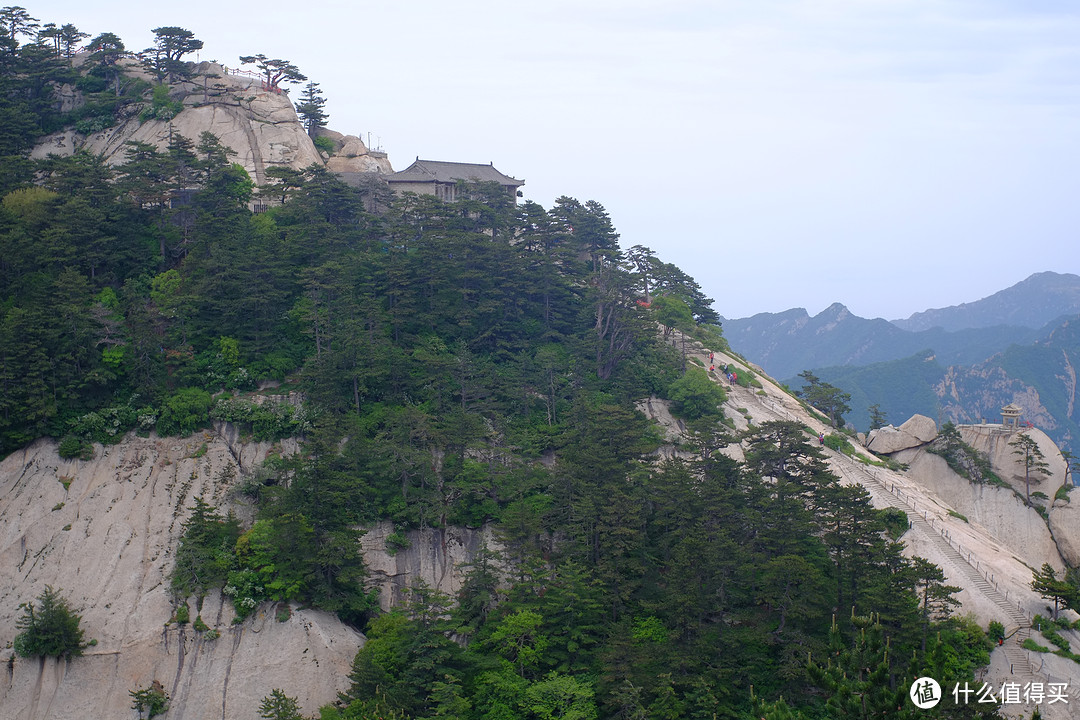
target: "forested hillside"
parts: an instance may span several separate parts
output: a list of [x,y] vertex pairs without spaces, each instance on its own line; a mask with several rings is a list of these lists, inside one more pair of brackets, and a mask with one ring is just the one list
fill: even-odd
[[[354,664],[350,690],[324,718],[810,718],[923,716],[905,700],[912,678],[928,673],[944,684],[968,679],[989,658],[986,637],[973,621],[949,617],[953,592],[936,565],[902,555],[903,512],[873,510],[865,489],[839,484],[801,424],[769,422],[736,437],[720,410],[724,392],[704,370],[686,361],[672,328],[718,350],[725,346],[710,301],[692,278],[645,247],[620,248],[616,228],[601,204],[562,197],[548,210],[482,184],[461,188],[467,199],[450,205],[428,196],[385,197],[385,212],[367,213],[362,194],[317,165],[258,189],[215,137],[175,137],[165,153],[136,143],[118,168],[86,154],[31,163],[26,152],[45,131],[168,102],[168,84],[115,83],[118,66],[100,56],[76,72],[60,46],[5,20],[0,59],[0,436],[4,454],[39,436],[57,437],[66,456],[87,454],[129,432],[185,435],[216,420],[234,422],[258,439],[302,435],[304,450],[236,481],[258,508],[253,526],[200,501],[177,553],[173,590],[179,599],[222,587],[242,615],[269,599],[329,609],[368,634]],[[493,523],[505,552],[481,554],[457,599],[416,586],[409,605],[380,615],[368,589],[356,543],[366,523],[389,518],[399,529]],[[682,459],[659,461],[660,434],[633,405],[650,396],[667,399],[689,429]],[[259,386],[301,391],[303,405],[259,403]],[[991,716],[991,704],[956,708],[948,697],[929,717]],[[82,89],[84,103],[63,112],[52,93],[63,83]],[[259,192],[282,201],[253,214],[251,199]],[[717,452],[739,441],[745,462]]]

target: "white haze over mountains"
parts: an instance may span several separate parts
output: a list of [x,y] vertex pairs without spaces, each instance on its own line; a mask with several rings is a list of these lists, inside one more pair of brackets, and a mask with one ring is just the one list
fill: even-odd
[[1073,2],[980,0],[823,0],[600,0],[511,3],[494,0],[358,4],[336,1],[137,4],[115,0],[52,0],[25,4],[42,22],[72,22],[87,33],[116,32],[132,50],[150,46],[153,27],[185,26],[206,43],[200,57],[234,65],[240,55],[261,53],[294,61],[327,94],[331,128],[366,138],[387,150],[397,170],[415,158],[488,163],[526,181],[525,196],[548,207],[561,194],[602,202],[612,215],[625,247],[643,243],[694,275],[728,318],[805,306],[813,314],[840,299],[858,316],[896,318],[987,296],[1040,271],[1080,272],[1076,237],[1080,208],[1074,197],[1080,178],[1078,63],[1080,59],[1080,10]]

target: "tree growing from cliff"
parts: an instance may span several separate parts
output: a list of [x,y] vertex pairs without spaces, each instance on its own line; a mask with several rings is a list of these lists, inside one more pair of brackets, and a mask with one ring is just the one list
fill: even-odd
[[887,419],[886,414],[881,408],[880,404],[876,403],[869,406],[868,411],[870,415],[870,430],[879,429],[885,427]]
[[1042,452],[1034,439],[1025,433],[1021,433],[1014,439],[1007,444],[1014,449],[1012,453],[1020,459],[1025,471],[1025,493],[1026,503],[1030,508],[1030,486],[1032,473],[1040,474],[1047,478],[1050,474],[1049,467]]
[[186,55],[203,48],[203,41],[196,39],[193,32],[176,26],[164,26],[153,29],[155,40],[154,46],[144,51],[146,65],[157,77],[159,82],[164,82],[166,78],[170,82],[187,76],[186,65],[182,59]]
[[1040,570],[1034,571],[1031,588],[1042,597],[1048,600],[1053,600],[1054,604],[1053,619],[1057,621],[1059,606],[1072,607],[1080,596],[1080,588],[1064,579],[1057,579],[1055,571],[1048,563],[1044,563]]
[[796,392],[797,396],[824,413],[828,416],[833,427],[839,428],[843,427],[843,413],[851,411],[851,407],[847,404],[851,399],[851,395],[828,383],[823,382],[811,370],[805,370],[798,375],[805,381],[804,387]]
[[297,698],[287,696],[281,689],[273,689],[270,695],[264,697],[259,709],[260,713],[259,717],[268,720],[304,720]]
[[1070,487],[1075,486],[1075,480],[1070,484],[1070,477],[1073,477],[1075,468],[1080,464],[1080,457],[1069,451],[1062,451],[1061,454],[1065,462],[1065,472],[1064,485]]
[[318,129],[326,126],[329,115],[323,110],[326,102],[318,83],[308,82],[296,107],[298,113],[309,136],[314,138]]
[[133,700],[132,709],[138,711],[140,719],[144,717],[148,720],[163,714],[168,710],[169,698],[162,685],[158,680],[154,680],[150,687],[128,692]]
[[38,597],[36,607],[33,602],[20,604],[24,614],[15,624],[24,631],[14,638],[14,648],[17,654],[23,657],[37,656],[68,657],[81,655],[86,645],[83,638],[83,631],[79,626],[82,618],[71,609],[66,600],[49,585]]
[[182,524],[183,533],[176,554],[176,562],[171,578],[171,586],[175,595],[179,598],[191,595],[203,596],[212,588],[223,585],[235,561],[233,550],[240,533],[239,525],[234,516],[223,517],[210,505],[197,496],[191,517]]
[[694,420],[704,417],[722,417],[723,413],[720,407],[726,398],[724,392],[719,384],[710,380],[705,371],[691,366],[682,377],[676,380],[669,386],[668,395],[673,404],[673,409],[683,417],[689,420]]
[[240,62],[247,64],[255,64],[258,69],[264,76],[266,89],[275,91],[280,89],[281,82],[298,83],[305,81],[307,77],[300,72],[297,66],[287,60],[277,59],[270,59],[262,54],[251,56],[240,56]]

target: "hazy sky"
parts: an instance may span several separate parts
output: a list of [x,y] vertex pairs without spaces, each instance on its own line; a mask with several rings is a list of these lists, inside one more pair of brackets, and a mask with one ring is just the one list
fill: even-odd
[[628,247],[642,243],[695,277],[727,318],[803,306],[814,315],[836,300],[863,317],[903,318],[917,311],[977,300],[1041,270],[1080,273],[1080,7],[1071,0],[710,0],[459,0],[365,3],[343,1],[130,3],[111,0],[24,0],[29,13],[45,22],[73,22],[86,33],[115,32],[131,50],[150,46],[155,26],[182,25],[206,43],[200,57],[235,66],[239,55],[262,53],[291,60],[325,91],[330,128],[380,143],[397,170],[420,158],[486,163],[525,181],[524,196],[549,208],[560,194],[603,203]]

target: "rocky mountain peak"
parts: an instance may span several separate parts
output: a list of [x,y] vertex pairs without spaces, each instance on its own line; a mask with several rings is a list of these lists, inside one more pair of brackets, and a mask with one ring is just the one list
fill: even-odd
[[[214,62],[203,62],[197,65],[190,80],[171,85],[168,97],[180,110],[143,103],[134,103],[114,126],[86,133],[69,128],[42,138],[32,152],[32,157],[42,159],[51,154],[65,156],[84,151],[103,156],[110,165],[119,165],[126,161],[126,143],[133,141],[148,143],[161,149],[166,148],[173,132],[197,142],[202,132],[209,131],[234,153],[233,160],[242,166],[257,184],[266,183],[268,169],[275,167],[304,168],[314,164],[327,167],[335,172],[393,173],[393,169],[385,153],[370,151],[359,137],[325,131],[334,141],[334,151],[325,155],[318,150],[304,128],[288,95],[283,92],[264,89],[260,79]],[[62,106],[69,111],[87,102],[81,92],[71,85],[58,89]],[[153,79],[134,61],[126,61],[125,70],[130,77],[149,81]]]
[[930,309],[916,313],[903,320],[892,320],[893,324],[905,330],[915,332],[937,328],[951,331],[1007,325],[1037,329],[1063,316],[1080,313],[1080,275],[1045,271],[1033,274],[1019,283],[979,300],[945,308]]

